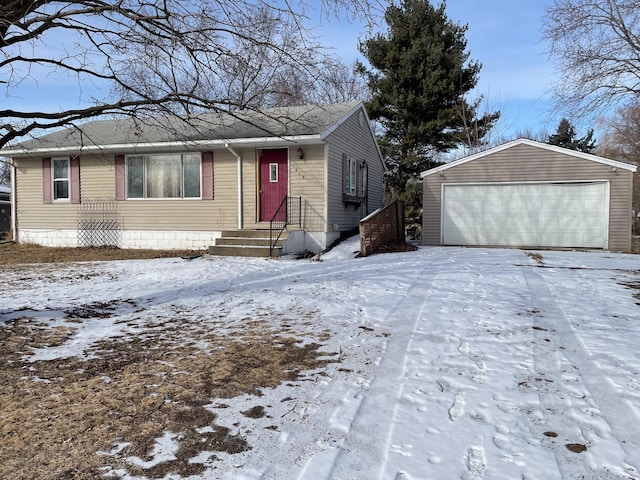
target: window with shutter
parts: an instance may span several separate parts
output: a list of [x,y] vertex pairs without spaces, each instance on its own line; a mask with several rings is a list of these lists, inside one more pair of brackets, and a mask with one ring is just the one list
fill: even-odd
[[356,159],[344,154],[342,159],[343,173],[343,201],[346,203],[360,204],[362,200],[362,173],[361,164]]

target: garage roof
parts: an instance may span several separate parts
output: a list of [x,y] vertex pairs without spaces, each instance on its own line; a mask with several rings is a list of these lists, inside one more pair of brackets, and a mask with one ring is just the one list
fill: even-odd
[[602,164],[635,172],[638,168],[634,165],[617,161],[594,155],[576,151],[523,138],[521,138],[495,147],[457,160],[435,168],[422,172],[420,176],[423,178],[440,172],[487,156],[519,145],[525,145],[546,150],[553,152],[576,157]]

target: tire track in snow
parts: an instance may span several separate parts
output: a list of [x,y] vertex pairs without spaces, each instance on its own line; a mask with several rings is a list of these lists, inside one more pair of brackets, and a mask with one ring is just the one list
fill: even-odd
[[[312,434],[298,434],[298,442],[303,448],[292,447],[295,453],[295,465],[300,468],[294,472],[274,467],[269,472],[275,476],[267,478],[296,478],[300,480],[325,479],[333,478],[332,473],[337,458],[344,448],[344,444],[352,429],[352,425],[360,410],[362,401],[369,393],[371,383],[370,379],[376,375],[377,367],[373,367],[365,377],[358,376],[349,382],[339,382],[335,385],[330,378],[331,387],[325,386],[319,394],[325,407],[323,415],[327,422],[321,426],[322,434],[318,438],[318,430]],[[323,263],[311,262],[302,269],[306,272],[283,273],[279,272],[270,278],[272,284],[276,284],[286,277],[295,282],[297,277],[304,279],[305,285],[334,281],[345,269],[344,262]],[[377,309],[374,315],[370,315],[361,308],[354,311],[349,310],[349,317],[341,320],[355,325],[365,324],[365,328],[369,331],[369,325],[385,327],[392,311],[398,306],[398,294],[389,297],[388,307]],[[383,261],[372,262],[362,258],[358,263],[358,272],[363,285],[370,279],[380,280],[384,275],[385,266],[389,264],[397,268],[398,264],[397,259],[381,257]],[[366,354],[368,349],[374,365],[379,365],[390,339],[386,338],[365,344],[356,343],[366,349],[347,353],[351,355]],[[408,275],[400,280],[395,276],[390,277],[394,289],[399,287],[406,292],[423,273],[415,268],[415,262],[409,261],[407,265]],[[259,279],[257,283],[253,280],[245,283],[253,288],[265,280]],[[383,289],[379,294],[386,295],[387,289]],[[337,299],[337,305],[347,299]],[[283,445],[285,450],[292,445]],[[379,339],[387,335],[376,335]],[[353,268],[352,262],[346,267]],[[381,461],[374,458],[375,463]]]
[[[541,386],[539,396],[544,407],[545,429],[554,428],[560,436],[579,430],[582,434],[589,431],[589,425],[576,425],[578,419],[573,415],[562,415],[556,410],[567,403],[566,399],[575,396],[563,383],[562,363],[568,363],[577,372],[597,407],[597,411],[603,418],[614,433],[613,437],[621,439],[618,446],[626,453],[625,463],[640,473],[640,416],[630,403],[620,400],[615,394],[615,388],[594,361],[564,312],[556,301],[543,276],[530,267],[524,267],[523,271],[530,293],[532,303],[538,312],[535,318],[535,363],[537,375],[547,379],[548,384]],[[575,461],[575,453],[568,450],[562,442],[550,442],[550,446],[556,456],[564,478],[578,478],[585,472],[580,461]],[[549,379],[555,379],[552,384]]]
[[[412,335],[426,307],[428,296],[424,293],[431,288],[434,277],[425,269],[419,270],[406,293],[388,313],[383,323],[394,327],[381,361],[367,394],[359,406],[347,437],[336,459],[331,474],[326,478],[342,478],[341,475],[359,472],[359,478],[372,480],[381,478],[386,457],[389,450],[393,428],[393,422],[402,387],[405,370],[405,360]],[[399,471],[399,478],[409,478]],[[417,303],[421,307],[416,311]]]

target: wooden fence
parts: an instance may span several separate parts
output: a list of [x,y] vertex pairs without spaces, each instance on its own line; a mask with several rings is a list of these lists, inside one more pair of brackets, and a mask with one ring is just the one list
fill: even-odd
[[386,245],[392,244],[405,243],[404,202],[397,200],[382,208],[377,210],[360,221],[359,229],[360,233],[360,256],[366,256],[372,254],[379,250]]

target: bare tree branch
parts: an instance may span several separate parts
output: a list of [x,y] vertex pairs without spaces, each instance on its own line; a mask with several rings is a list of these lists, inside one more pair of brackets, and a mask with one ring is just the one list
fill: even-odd
[[640,94],[640,0],[557,0],[547,9],[543,26],[543,35],[550,45],[549,53],[557,62],[561,78],[556,87],[557,107],[568,114],[596,117],[620,100]]
[[[603,120],[601,125],[604,131],[603,137],[595,153],[606,157],[634,164],[640,167],[640,100],[636,98],[619,109],[610,117]],[[634,235],[640,235],[640,169],[633,174],[633,187],[632,198],[633,220],[632,227]]]
[[[305,26],[314,8],[303,0],[274,6],[263,0],[87,0],[82,1],[10,0],[0,4],[0,82],[7,97],[19,97],[23,90],[44,81],[73,78],[77,81],[80,107],[60,110],[5,108],[0,111],[0,147],[43,130],[74,124],[85,119],[108,115],[140,116],[174,114],[189,116],[205,111],[231,111],[249,108],[255,109],[339,98],[345,101],[363,97],[365,89],[357,89],[358,82],[328,82],[331,73],[346,67],[318,43]],[[327,15],[367,16],[373,6],[366,0],[322,0],[320,14]],[[85,98],[84,89],[91,85],[99,85],[103,91],[98,98]]]

